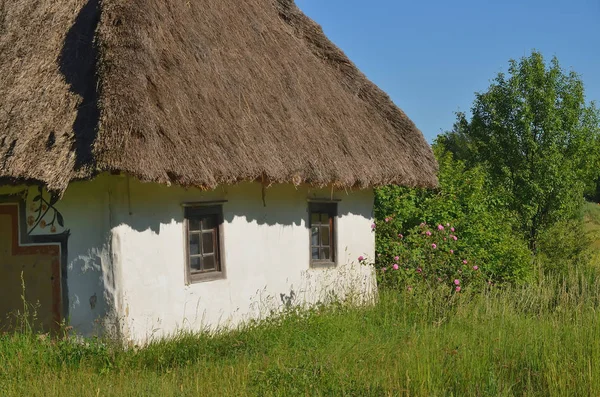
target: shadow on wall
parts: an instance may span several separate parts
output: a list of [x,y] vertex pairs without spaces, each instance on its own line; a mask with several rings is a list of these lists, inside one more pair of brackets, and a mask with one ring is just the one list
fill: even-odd
[[[67,34],[58,60],[60,72],[64,75],[65,79],[70,85],[71,91],[80,97],[77,115],[73,125],[74,140],[72,149],[76,155],[75,165],[76,169],[92,165],[94,160],[93,153],[93,146],[96,139],[100,114],[98,104],[96,64],[98,53],[94,39],[96,28],[100,19],[99,0],[88,0],[88,2],[83,6]],[[52,131],[48,138],[46,146],[50,150],[57,139]]]
[[[137,231],[150,230],[156,234],[160,233],[160,226],[184,222],[184,208],[180,203],[206,202],[223,200],[224,221],[229,224],[239,217],[250,223],[255,222],[259,225],[280,226],[296,226],[307,225],[309,215],[308,211],[307,188],[301,188],[301,194],[289,185],[275,185],[263,191],[260,184],[246,183],[242,189],[232,189],[227,193],[219,189],[205,193],[197,189],[198,195],[191,189],[187,190],[181,187],[139,182],[132,179],[128,198],[123,199],[128,207],[129,216],[118,220]],[[338,206],[338,216],[357,215],[371,220],[373,214],[372,203],[365,205],[365,200],[372,200],[372,196],[363,191],[364,200],[354,199],[345,201],[346,194],[342,193],[337,196],[341,200]],[[315,195],[310,198],[328,198],[323,195]]]
[[71,315],[70,324],[83,334],[88,336],[105,333],[111,336],[118,336],[120,330],[115,309],[118,302],[118,290],[116,274],[112,261],[110,249],[111,241],[111,232],[105,232],[91,239],[84,233],[73,233],[71,243],[71,258],[67,266],[69,278],[69,311]]

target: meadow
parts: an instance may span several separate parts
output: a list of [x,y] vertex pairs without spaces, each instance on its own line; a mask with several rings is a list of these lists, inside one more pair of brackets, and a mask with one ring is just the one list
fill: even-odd
[[49,338],[31,333],[6,334],[0,338],[0,396],[198,396],[410,396],[503,396],[516,395],[539,396],[600,395],[600,279],[594,268],[575,269],[562,277],[544,276],[534,283],[519,286],[491,287],[479,292],[450,293],[443,286],[436,290],[382,291],[376,304],[360,307],[345,302],[303,310],[293,310],[259,323],[249,324],[235,331],[213,334],[179,334],[168,340],[156,341],[144,348],[123,348],[114,342],[98,339]]

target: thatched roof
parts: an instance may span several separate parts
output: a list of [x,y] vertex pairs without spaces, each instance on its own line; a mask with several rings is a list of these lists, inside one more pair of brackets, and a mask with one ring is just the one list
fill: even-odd
[[414,123],[337,48],[324,35],[320,27],[301,13],[291,0],[101,0],[0,0],[0,178],[43,182],[49,189],[63,191],[72,179],[87,178],[104,171],[122,171],[146,181],[208,187],[245,180],[362,187],[392,183],[414,186],[435,186],[436,164],[431,150]]

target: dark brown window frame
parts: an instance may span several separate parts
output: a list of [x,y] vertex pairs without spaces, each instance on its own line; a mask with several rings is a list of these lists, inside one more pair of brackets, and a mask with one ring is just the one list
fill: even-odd
[[[185,262],[186,284],[222,279],[226,278],[224,258],[223,233],[223,210],[221,202],[212,202],[208,203],[188,203],[184,204],[185,250]],[[203,234],[208,234],[209,230],[214,230],[213,243],[213,255],[207,255],[201,247],[198,254],[191,254],[190,249],[190,238],[191,234],[198,234],[200,244],[202,244]],[[202,259],[208,256],[213,256],[215,261],[215,269],[203,271],[192,271],[192,265],[191,261],[192,257]],[[190,220],[198,218],[205,218],[211,216],[216,218],[216,227],[204,230],[202,224],[199,225],[200,230],[190,231]]]
[[[338,201],[320,201],[310,200],[308,204],[308,226],[309,248],[310,267],[315,268],[324,268],[335,267],[337,264],[337,259],[338,255],[337,250],[338,243],[337,238]],[[319,222],[317,227],[329,226],[329,245],[323,245],[321,234],[319,234],[319,245],[314,246],[312,237],[313,227],[312,217],[314,213],[325,214],[328,216],[328,225]],[[318,248],[320,255],[323,248],[329,249],[329,259],[313,259],[313,249]]]

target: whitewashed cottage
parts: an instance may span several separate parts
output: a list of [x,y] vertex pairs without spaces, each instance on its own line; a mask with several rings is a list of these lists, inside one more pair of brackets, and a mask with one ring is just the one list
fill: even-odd
[[0,292],[0,328],[10,328],[11,314],[22,307],[22,280],[27,300],[36,306],[38,326],[49,331],[64,321],[86,336],[107,327],[128,340],[141,341],[182,330],[234,325],[283,305],[311,303],[352,291],[369,294],[375,287],[371,268],[357,264],[358,255],[374,256],[373,211],[374,187],[380,185],[435,186],[436,164],[431,150],[414,123],[325,36],[319,26],[302,14],[291,0],[207,0],[185,1],[145,0],[24,0],[0,2]]

